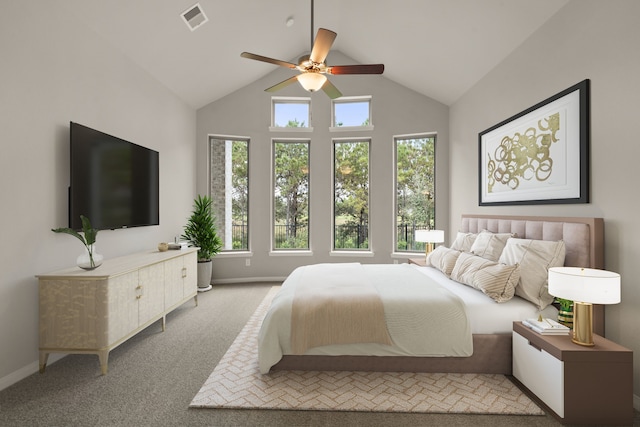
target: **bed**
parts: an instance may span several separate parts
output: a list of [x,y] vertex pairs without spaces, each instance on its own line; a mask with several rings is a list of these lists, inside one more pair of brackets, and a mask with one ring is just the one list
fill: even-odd
[[[513,321],[531,317],[541,312],[551,318],[555,309],[551,304],[542,309],[517,295],[505,303],[486,305],[487,295],[469,286],[459,284],[439,268],[414,266],[413,276],[418,272],[420,276],[436,281],[465,302],[467,322],[471,330],[472,352],[461,346],[450,355],[424,356],[408,355],[396,350],[385,350],[385,344],[353,344],[350,349],[348,345],[329,345],[315,347],[303,352],[291,350],[290,343],[281,343],[287,340],[290,329],[272,331],[276,327],[267,325],[267,319],[282,317],[291,324],[291,313],[282,314],[276,311],[278,304],[272,304],[260,332],[259,345],[259,360],[261,372],[265,373],[271,370],[321,370],[423,372],[463,372],[512,374],[511,325]],[[538,217],[471,215],[464,214],[461,218],[457,238],[468,236],[507,235],[514,237],[513,242],[523,239],[548,242],[561,242],[564,249],[564,265],[594,268],[603,268],[604,260],[603,247],[604,227],[602,218],[560,217]],[[499,326],[477,321],[487,313],[500,310],[509,311]],[[602,306],[594,306],[594,332],[604,335],[604,312]],[[366,266],[371,277],[384,276],[383,270],[375,270],[377,266]],[[319,282],[323,277],[314,270],[308,270],[306,278],[317,276]],[[280,306],[289,304],[286,295],[279,295]],[[278,340],[283,341],[277,344],[279,354],[266,356],[273,351]],[[468,246],[461,254],[468,255]],[[451,246],[461,242],[457,239]],[[443,253],[449,248],[441,248]],[[433,323],[431,319],[423,323]]]

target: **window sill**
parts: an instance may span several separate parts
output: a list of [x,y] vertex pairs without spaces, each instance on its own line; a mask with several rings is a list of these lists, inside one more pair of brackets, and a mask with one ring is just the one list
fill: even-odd
[[335,127],[333,126],[329,128],[330,133],[331,132],[335,132],[356,131],[371,131],[375,130],[373,125],[368,125],[366,126],[343,126]]
[[394,252],[391,254],[391,258],[399,259],[403,259],[414,258],[422,256],[423,257],[425,256],[425,252],[420,251],[418,252],[414,251],[410,252],[408,251],[406,252]]
[[269,252],[269,256],[313,256],[313,252],[309,250],[272,250]]
[[270,126],[269,129],[270,132],[287,132],[285,133],[294,132],[303,132],[307,133],[309,132],[313,132],[313,127],[278,127]]
[[330,252],[330,256],[345,257],[373,257],[374,255],[375,254],[371,251],[359,251],[355,250],[351,251],[338,251],[334,250]]
[[214,258],[227,258],[246,257],[251,256],[254,254],[250,251],[245,251],[240,250],[236,251],[222,251],[217,254]]

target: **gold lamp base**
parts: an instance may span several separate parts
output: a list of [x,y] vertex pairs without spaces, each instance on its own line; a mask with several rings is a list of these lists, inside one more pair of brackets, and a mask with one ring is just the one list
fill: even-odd
[[593,305],[590,303],[574,302],[574,325],[572,342],[584,346],[594,346],[592,321],[593,315]]
[[433,251],[434,247],[434,244],[431,242],[426,242],[425,245],[425,263],[429,254]]

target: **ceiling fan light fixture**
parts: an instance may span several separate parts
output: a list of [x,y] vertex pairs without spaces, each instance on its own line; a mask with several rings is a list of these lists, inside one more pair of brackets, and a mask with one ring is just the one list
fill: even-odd
[[298,80],[301,86],[306,90],[310,92],[314,92],[320,90],[328,78],[323,74],[312,72],[308,72],[299,75]]

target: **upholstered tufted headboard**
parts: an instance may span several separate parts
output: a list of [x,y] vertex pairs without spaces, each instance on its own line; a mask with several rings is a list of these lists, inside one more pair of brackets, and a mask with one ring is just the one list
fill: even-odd
[[[602,218],[572,217],[505,216],[501,215],[484,215],[462,214],[459,231],[476,233],[485,230],[503,233],[516,233],[518,238],[555,241],[564,240],[566,248],[565,265],[568,266],[593,268],[600,269],[604,268],[604,223]],[[600,335],[604,335],[604,311],[602,306],[594,306],[594,331]]]

